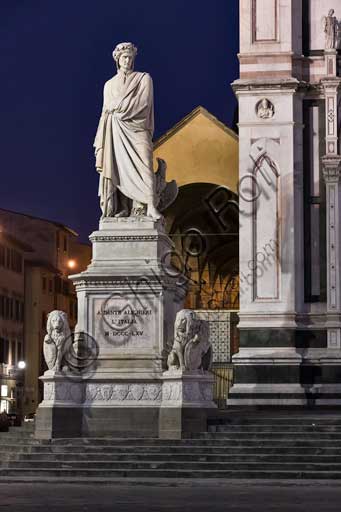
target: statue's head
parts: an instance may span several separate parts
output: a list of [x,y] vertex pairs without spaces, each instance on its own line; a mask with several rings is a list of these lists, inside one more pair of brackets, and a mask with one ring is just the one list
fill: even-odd
[[132,70],[134,66],[134,61],[137,53],[137,49],[132,42],[126,42],[124,43],[119,43],[115,48],[113,52],[113,57],[117,65],[117,69],[121,69],[126,72]]
[[62,311],[56,310],[55,310],[50,313],[49,312],[47,323],[47,332],[50,336],[53,332],[68,334],[70,330],[66,313]]
[[334,9],[330,9],[328,15],[329,16],[333,16],[335,12],[335,10]]
[[265,109],[269,108],[269,104],[267,99],[265,98],[263,98],[261,102],[261,106]]
[[196,332],[196,327],[198,322],[197,317],[194,311],[187,309],[183,309],[177,313],[175,322],[174,331],[175,339],[183,338],[189,339],[193,338]]

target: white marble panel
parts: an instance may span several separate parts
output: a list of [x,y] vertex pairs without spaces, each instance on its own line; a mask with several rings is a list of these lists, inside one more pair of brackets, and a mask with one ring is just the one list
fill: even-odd
[[253,5],[253,13],[254,35],[254,41],[273,41],[277,39],[277,0],[254,0]]

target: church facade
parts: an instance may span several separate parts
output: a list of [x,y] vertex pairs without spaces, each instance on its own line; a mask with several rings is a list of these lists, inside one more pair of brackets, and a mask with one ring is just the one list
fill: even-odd
[[240,0],[240,78],[232,84],[239,103],[239,213],[240,229],[239,246],[240,306],[239,319],[240,341],[239,351],[234,357],[235,377],[228,401],[229,406],[251,405],[292,406],[333,406],[341,403],[341,328],[340,249],[340,122],[341,6],[339,0]]

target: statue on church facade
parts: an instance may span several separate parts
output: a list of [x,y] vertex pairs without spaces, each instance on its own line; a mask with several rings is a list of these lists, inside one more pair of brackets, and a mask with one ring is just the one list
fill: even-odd
[[264,98],[258,102],[256,107],[256,111],[257,115],[260,119],[271,119],[274,115],[274,105],[266,98]]
[[96,160],[96,168],[100,175],[98,192],[103,217],[127,217],[131,215],[146,215],[156,220],[161,217],[160,210],[165,209],[175,198],[177,194],[176,182],[166,183],[165,179],[166,165],[163,160],[158,161],[158,171],[154,174],[153,165],[153,148],[152,139],[154,128],[153,89],[152,79],[148,73],[134,71],[134,65],[137,49],[131,42],[118,44],[112,53],[117,66],[117,74],[105,83],[104,90],[103,107],[94,143]]
[[324,19],[325,44],[325,50],[333,49],[337,49],[339,24],[337,19],[334,15],[335,12],[334,9],[330,9],[327,16]]

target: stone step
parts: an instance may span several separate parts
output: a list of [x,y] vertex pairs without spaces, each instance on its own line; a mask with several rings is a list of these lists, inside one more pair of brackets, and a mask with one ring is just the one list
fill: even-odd
[[152,453],[144,452],[138,453],[133,451],[128,453],[115,453],[111,454],[97,453],[90,454],[85,452],[80,454],[67,452],[63,453],[37,454],[38,453],[16,454],[15,458],[10,454],[6,453],[0,456],[0,461],[11,460],[44,464],[44,463],[53,461],[60,462],[76,461],[75,460],[101,463],[99,462],[140,461],[152,462],[157,461],[166,461],[170,460],[176,462],[196,461],[201,462],[243,462],[247,461],[256,462],[281,462],[299,463],[303,462],[316,463],[334,463],[341,464],[341,454],[337,456],[332,454],[326,455],[316,454],[279,454],[275,452],[268,454],[261,453],[231,454],[219,453],[213,454],[200,452],[196,454],[190,453],[166,454],[168,453]]
[[[233,432],[225,430],[215,432],[193,433],[190,438],[181,440],[179,444],[194,444],[200,440],[206,443],[211,440],[215,442],[232,442],[246,440],[250,442],[256,442],[266,440],[293,440],[302,441],[309,440],[312,442],[319,440],[324,441],[329,440],[335,442],[341,442],[341,432],[320,432],[314,431],[310,432],[302,431],[274,431],[242,432]],[[114,439],[93,439],[83,440],[73,439],[75,440],[55,439],[50,443],[56,445],[68,444],[79,445],[103,445],[122,444],[127,445],[137,441],[128,438],[120,439],[112,438]],[[48,442],[42,442],[31,436],[26,437],[0,436],[0,448],[8,443],[20,445],[36,445],[51,444]],[[140,439],[141,444],[148,445],[154,444],[163,445],[168,440],[154,439]],[[175,445],[179,440],[172,440]]]
[[149,448],[155,447],[161,449],[167,446],[188,448],[203,447],[219,447],[222,449],[228,448],[232,446],[237,447],[279,447],[304,447],[309,448],[313,447],[326,448],[337,448],[341,447],[340,440],[330,437],[322,438],[313,438],[308,436],[303,438],[298,438],[297,436],[276,438],[267,437],[247,438],[232,438],[223,435],[219,438],[215,437],[208,437],[204,436],[189,440],[185,440],[181,443],[174,441],[174,443],[167,441],[167,443],[139,442],[133,441],[129,443],[121,442],[111,442],[107,444],[99,443],[60,443],[40,444],[39,442],[17,443],[0,443],[0,451],[10,449],[15,446],[17,450],[33,448],[54,448],[55,450],[59,448],[71,450],[76,448],[87,449],[97,449],[101,447],[104,451],[108,450],[112,450],[119,446],[123,447],[138,446]]
[[[243,437],[247,438],[262,437],[284,437],[299,436],[297,437],[311,436],[316,438],[320,437],[323,438],[329,436],[341,440],[341,429],[335,429],[335,427],[323,428],[324,427],[300,428],[294,427],[266,428],[262,429],[256,428],[246,430],[225,426],[210,427],[209,432],[196,433],[192,433],[190,437],[181,441],[184,441],[201,437],[214,438],[220,438],[224,435],[230,438],[239,438]],[[22,443],[33,441],[35,443],[48,442],[50,441],[41,441],[36,439],[33,433],[17,434],[3,431],[0,435],[0,445],[10,441]],[[126,439],[130,442],[131,438],[90,438],[85,442],[89,442],[104,444],[112,440],[122,442]],[[64,439],[53,439],[52,443],[61,443],[65,441]],[[85,438],[80,439],[74,439],[75,443],[82,442]],[[153,440],[149,438],[150,439],[142,439],[143,442]],[[164,440],[152,439],[159,442]]]
[[235,412],[232,414],[224,414],[219,418],[212,418],[207,421],[209,425],[227,424],[232,425],[279,425],[283,424],[298,425],[308,425],[312,423],[318,424],[335,425],[341,425],[341,413],[332,415],[324,414],[301,414],[295,415],[294,413],[282,414],[274,414],[270,415],[263,413],[249,413],[246,415],[241,415]]
[[[331,425],[325,425],[315,424],[313,425],[265,425],[261,427],[261,432],[283,432],[285,429],[285,432],[306,432],[337,433],[341,435],[341,426]],[[228,432],[235,433],[233,432],[248,433],[259,432],[260,430],[259,425],[210,425],[208,429],[209,432]]]
[[86,472],[92,470],[110,471],[125,470],[147,470],[160,469],[161,471],[168,470],[204,471],[208,470],[217,471],[251,470],[266,471],[322,471],[328,471],[341,472],[341,463],[302,463],[272,462],[255,462],[249,461],[245,462],[231,463],[229,461],[221,462],[211,462],[185,461],[179,462],[170,460],[166,461],[118,461],[113,462],[101,461],[92,462],[75,460],[66,462],[60,461],[45,461],[43,465],[40,461],[15,461],[9,462],[5,465],[1,464],[1,469],[31,470],[36,469],[63,469],[67,470],[72,469],[77,469],[82,472]]
[[140,479],[155,478],[179,479],[200,478],[207,479],[211,478],[238,479],[273,479],[326,479],[330,480],[337,479],[341,479],[341,471],[311,471],[281,470],[277,471],[271,470],[252,470],[248,469],[242,470],[195,470],[187,471],[182,469],[178,470],[164,470],[156,469],[148,470],[144,469],[136,470],[106,470],[90,469],[86,470],[74,469],[51,469],[42,467],[38,469],[32,469],[27,470],[0,468],[0,483],[4,476],[4,481],[8,481],[9,477],[26,477],[27,481],[31,479],[36,481],[40,478],[57,478],[63,481],[67,478],[100,478],[108,481],[112,478],[136,478]]
[[256,432],[243,432],[221,431],[216,432],[194,433],[192,434],[190,439],[196,439],[200,438],[211,439],[217,439],[217,440],[226,438],[233,439],[255,439],[272,438],[289,439],[293,438],[300,439],[308,438],[312,439],[332,439],[337,441],[341,441],[341,433],[329,432],[302,432],[298,431],[294,432],[280,431],[262,431],[264,430]]
[[57,447],[45,446],[23,447],[20,451],[16,445],[3,447],[0,452],[0,460],[3,455],[11,456],[28,454],[34,456],[54,455],[61,454],[74,454],[75,458],[81,456],[96,456],[101,457],[105,455],[111,456],[129,454],[149,453],[169,456],[178,455],[182,455],[186,456],[191,455],[204,454],[219,455],[223,453],[228,456],[256,454],[273,455],[271,454],[304,455],[311,456],[316,455],[341,456],[341,447],[323,448],[319,446],[304,447],[288,446],[284,445],[279,447],[272,444],[266,447],[252,446],[244,447],[228,446],[221,448],[222,447],[199,446],[195,447],[189,446],[165,446],[161,448],[156,446],[152,447],[139,446],[123,447],[113,447],[110,449],[103,447]]

